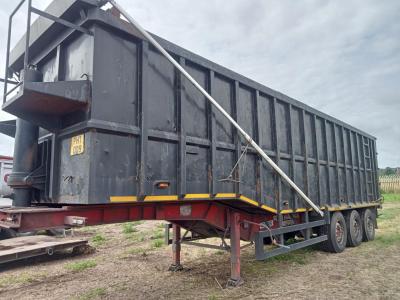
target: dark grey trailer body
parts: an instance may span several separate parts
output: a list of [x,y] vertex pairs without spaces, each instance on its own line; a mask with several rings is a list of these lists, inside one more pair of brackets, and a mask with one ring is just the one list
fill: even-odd
[[[35,34],[31,39],[30,60],[43,74],[43,82],[26,83],[19,93],[5,103],[2,109],[46,129],[42,133],[42,162],[46,167],[46,182],[33,201],[38,203],[73,204],[97,204],[128,199],[122,197],[175,196],[182,198],[190,193],[194,198],[226,193],[241,195],[278,210],[305,208],[303,201],[265,165],[252,149],[248,150],[233,173],[233,177],[227,178],[246,145],[231,126],[180,73],[123,20],[95,6],[95,1],[73,1],[68,5],[57,6],[61,1],[55,1],[52,13],[90,30],[85,33],[57,24],[50,25],[39,20],[32,27]],[[157,37],[157,39],[257,142],[317,205],[333,207],[363,205],[379,200],[375,138],[287,96],[266,87]],[[23,68],[24,44],[20,43],[10,54],[10,68],[17,72]]]

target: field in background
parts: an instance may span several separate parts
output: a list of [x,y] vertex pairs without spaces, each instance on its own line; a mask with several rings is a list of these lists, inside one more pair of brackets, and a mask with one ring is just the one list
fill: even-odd
[[380,176],[379,179],[380,188],[382,192],[387,193],[400,193],[400,175],[391,175],[387,176]]
[[[164,246],[162,222],[136,222],[83,228],[75,231],[75,235],[88,238],[96,249],[95,253],[78,256],[70,254],[57,255],[51,258],[30,259],[20,263],[4,265],[0,269],[0,299],[7,299],[163,299],[265,299],[269,298],[296,299],[398,299],[400,294],[400,194],[384,194],[383,210],[379,210],[378,227],[375,240],[354,248],[348,248],[343,253],[337,254],[326,253],[314,248],[303,249],[260,262],[254,260],[254,249],[250,247],[242,250],[242,272],[245,284],[237,289],[227,289],[223,288],[229,275],[229,255],[225,252],[182,245],[182,258],[185,269],[181,272],[173,273],[167,271],[170,261],[170,247]],[[218,244],[219,240],[211,239],[212,243]]]

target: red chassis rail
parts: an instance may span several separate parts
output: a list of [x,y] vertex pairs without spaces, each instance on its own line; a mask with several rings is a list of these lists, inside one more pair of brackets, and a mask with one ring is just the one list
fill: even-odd
[[[234,212],[239,213],[240,217],[239,223],[245,220],[257,223],[265,222],[272,219],[272,215],[248,213],[216,202],[204,201],[194,201],[189,203],[165,202],[117,204],[74,206],[67,206],[60,208],[37,207],[17,208],[6,208],[0,209],[0,227],[12,229],[21,232],[69,227],[77,225],[85,225],[89,226],[140,220],[165,220],[174,223],[179,223],[182,225],[191,221],[200,221],[207,225],[219,230],[225,231],[229,227],[230,221],[230,214]],[[260,230],[259,226],[246,224],[242,224],[240,232],[240,236],[242,240],[251,240],[253,234]]]
[[199,231],[204,237],[218,236],[218,232],[222,232],[230,237],[231,269],[231,277],[229,281],[230,285],[236,285],[242,282],[240,276],[240,240],[250,241],[255,234],[260,231],[259,223],[272,220],[273,215],[264,213],[248,213],[218,202],[202,201],[194,201],[190,202],[167,202],[116,204],[89,206],[68,206],[60,208],[35,207],[21,208],[6,208],[0,209],[0,228],[14,229],[19,232],[27,232],[39,230],[62,228],[75,226],[108,224],[139,220],[165,220],[174,224],[173,237],[173,256],[172,270],[181,270],[180,260],[181,236],[180,231],[182,227],[191,230]]

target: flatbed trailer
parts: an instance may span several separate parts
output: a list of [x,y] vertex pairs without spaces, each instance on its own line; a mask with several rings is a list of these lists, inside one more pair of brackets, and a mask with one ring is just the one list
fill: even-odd
[[[376,138],[287,96],[266,87],[207,60],[145,31],[113,0],[111,9],[104,9],[105,1],[85,0],[55,1],[44,11],[37,10],[28,0],[28,24],[33,13],[41,17],[28,27],[25,35],[12,51],[8,42],[3,110],[18,116],[14,131],[9,131],[11,123],[1,132],[15,137],[14,168],[7,182],[14,190],[13,207],[0,209],[0,227],[21,232],[142,220],[168,220],[172,225],[172,241],[167,230],[167,242],[173,245],[173,259],[171,270],[181,270],[180,251],[182,243],[204,246],[197,240],[210,237],[221,237],[221,248],[231,253],[231,272],[230,285],[240,285],[240,239],[254,245],[256,259],[263,259],[315,244],[321,244],[332,253],[374,238],[377,212],[381,204],[377,179]],[[13,75],[19,79],[14,88],[8,89]],[[10,24],[15,13],[25,1],[23,0],[10,17]]]
[[74,251],[80,247],[86,246],[88,242],[87,240],[68,238],[53,237],[41,235],[36,235],[32,236],[26,236],[16,237],[0,241],[0,264],[8,263],[40,256],[51,256],[58,252],[72,249]]

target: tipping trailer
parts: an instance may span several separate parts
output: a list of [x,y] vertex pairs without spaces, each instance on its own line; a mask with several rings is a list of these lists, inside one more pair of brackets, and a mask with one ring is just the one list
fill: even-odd
[[[212,237],[221,237],[221,248],[231,253],[231,277],[228,284],[240,284],[240,240],[254,244],[256,259],[261,260],[314,244],[321,244],[329,251],[338,252],[374,238],[377,210],[381,205],[377,179],[376,138],[300,102],[207,60],[145,31],[115,1],[109,10],[102,7],[107,1],[83,0],[53,1],[45,11],[38,10],[28,1],[28,25],[33,13],[40,16],[27,30],[26,34],[11,51],[8,43],[6,78],[18,78],[18,82],[6,82],[2,109],[16,116],[14,166],[7,183],[14,189],[14,207],[0,210],[0,226],[22,232],[34,230],[141,220],[168,220],[172,225],[172,240],[167,233],[167,241],[173,244],[172,270],[181,270],[180,251],[182,244],[206,246],[196,240]],[[181,227],[187,232],[181,236]]]

